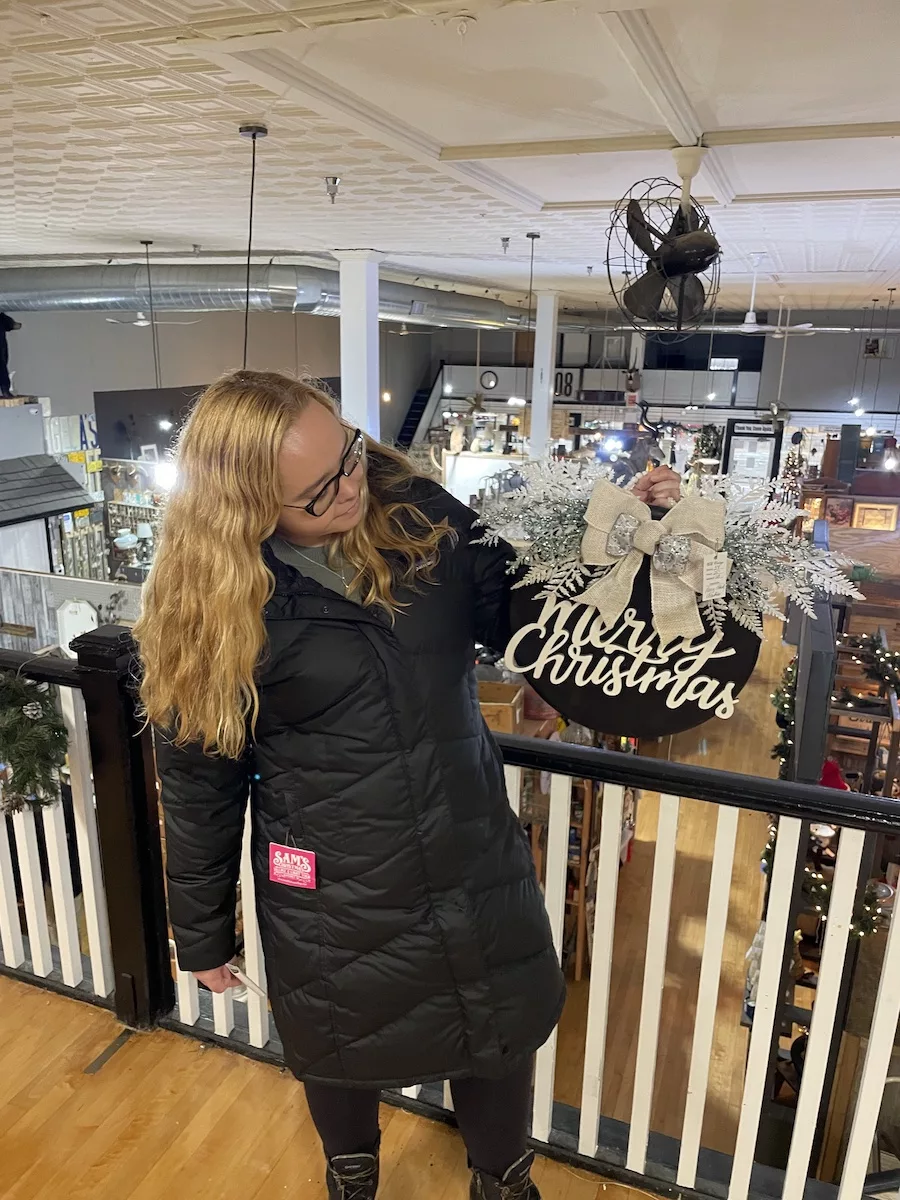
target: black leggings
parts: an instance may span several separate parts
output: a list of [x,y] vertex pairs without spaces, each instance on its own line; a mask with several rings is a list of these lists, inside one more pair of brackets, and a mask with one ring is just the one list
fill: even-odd
[[[496,1080],[470,1078],[451,1081],[451,1088],[456,1119],[472,1166],[498,1179],[526,1153],[531,1106],[531,1087],[533,1060],[529,1058],[512,1074]],[[305,1087],[310,1112],[328,1158],[348,1154],[373,1153],[379,1138],[378,1113],[380,1091],[306,1082]]]

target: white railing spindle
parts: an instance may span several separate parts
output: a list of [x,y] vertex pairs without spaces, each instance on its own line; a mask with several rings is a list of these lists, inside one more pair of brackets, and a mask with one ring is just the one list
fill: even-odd
[[230,1035],[234,1028],[234,1003],[233,990],[229,989],[222,993],[212,993],[212,999],[214,1026],[215,1033],[221,1036],[226,1037]]
[[200,1014],[198,981],[194,975],[177,967],[176,974],[176,995],[178,1020],[184,1024],[194,1026],[199,1019]]
[[650,906],[630,1131],[626,1164],[629,1170],[643,1174],[645,1168],[656,1067],[663,988],[665,983],[665,973],[680,801],[677,796],[662,794],[660,800]]
[[605,1061],[611,974],[614,938],[624,802],[624,789],[621,785],[603,784],[603,796],[591,958],[591,964],[579,1134],[579,1153],[594,1157],[598,1149],[600,1111]]
[[69,986],[75,987],[82,982],[84,975],[79,940],[73,885],[64,815],[61,803],[56,803],[44,808],[41,813],[50,879],[54,919],[63,982]]
[[22,967],[25,960],[24,944],[21,929],[6,816],[0,811],[0,944],[3,952],[4,964],[10,968]]
[[34,812],[28,807],[14,814],[13,819],[18,862],[22,888],[32,967],[35,974],[44,977],[50,974],[53,966],[50,944],[48,920],[42,881]]
[[82,695],[76,688],[59,687],[60,708],[68,735],[68,756],[84,914],[94,994],[106,997],[113,991],[114,981],[110,945],[107,902],[102,872],[98,831],[94,801],[86,714]]
[[841,833],[832,888],[816,993],[783,1190],[784,1196],[803,1195],[813,1145],[841,988],[848,941],[866,834],[861,831],[844,828]]
[[[264,993],[266,989],[265,964],[257,916],[255,889],[252,860],[252,816],[249,803],[246,811],[241,864],[241,889],[244,943],[244,955],[246,974]],[[248,1014],[248,1031],[250,1044],[256,1047],[264,1047],[270,1038],[268,1001],[248,987],[246,999]]]
[[[557,956],[561,957],[564,925],[572,781],[569,776],[553,774],[551,778],[550,805],[547,846],[545,886],[545,901]],[[555,1028],[549,1039],[537,1052],[536,1060],[532,1122],[532,1137],[542,1141],[549,1141],[552,1119],[557,1040],[558,1033]]]
[[706,1101],[724,945],[727,925],[731,881],[734,861],[739,810],[723,805],[718,808],[716,835],[710,879],[705,933],[701,964],[691,1057],[677,1176],[678,1186],[694,1188]]
[[843,1167],[838,1200],[859,1200],[868,1168],[900,1017],[900,913],[893,916],[890,924],[872,1020]]
[[801,826],[799,819],[782,817],[779,822],[766,914],[766,931],[761,959],[757,992],[732,1169],[728,1200],[748,1200],[763,1099],[768,1078],[769,1056],[781,983],[781,972],[788,928]]

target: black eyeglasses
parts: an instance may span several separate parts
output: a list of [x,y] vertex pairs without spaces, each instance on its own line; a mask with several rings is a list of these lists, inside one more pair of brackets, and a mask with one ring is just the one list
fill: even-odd
[[296,508],[306,512],[313,517],[321,517],[327,512],[336,498],[341,479],[352,475],[360,463],[364,455],[365,443],[364,435],[360,429],[356,429],[342,459],[338,472],[324,484],[314,498],[307,505],[297,505],[285,504],[284,507]]

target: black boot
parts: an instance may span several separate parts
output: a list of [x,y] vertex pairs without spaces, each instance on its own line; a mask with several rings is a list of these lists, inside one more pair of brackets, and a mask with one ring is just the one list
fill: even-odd
[[507,1170],[500,1180],[474,1169],[470,1190],[470,1200],[542,1200],[537,1187],[531,1180],[530,1173],[535,1157],[534,1152],[529,1151]]
[[358,1154],[337,1156],[328,1161],[326,1176],[329,1200],[375,1200],[379,1178],[379,1161],[376,1149],[376,1154]]

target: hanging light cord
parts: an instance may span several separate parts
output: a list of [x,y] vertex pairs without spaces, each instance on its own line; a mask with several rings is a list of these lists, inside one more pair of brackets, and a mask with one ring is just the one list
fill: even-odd
[[[883,344],[879,356],[875,387],[873,399],[873,413],[877,413],[877,403],[883,364],[884,350]],[[894,288],[888,288],[889,297],[885,316],[884,333],[883,338],[885,342],[887,334],[890,316],[893,300]]]
[[860,366],[863,360],[863,351],[866,332],[865,326],[867,309],[864,307],[862,311],[863,315],[860,331],[857,359],[855,365],[851,394],[851,398],[857,395],[857,383],[859,376]]
[[[535,249],[535,243],[540,234],[528,234],[531,245],[530,246],[529,287],[528,293],[527,310],[527,327],[532,330],[532,315]],[[532,359],[534,354],[534,341],[536,338],[536,318],[533,326]],[[528,371],[526,364],[525,373],[525,379],[527,385]],[[522,399],[527,399],[523,392]]]
[[254,210],[257,144],[258,134],[255,130],[251,135],[252,146],[251,151],[251,172],[249,206],[248,233],[246,268],[243,356],[242,365],[244,370],[247,366],[249,331],[250,287]]
[[[865,403],[865,390],[868,371],[868,360],[865,355],[865,345],[863,345],[862,364],[862,372],[860,388],[860,397],[862,402]],[[871,340],[874,332],[876,312],[878,300],[874,299],[871,320],[869,328],[867,332],[868,336],[866,340]]]
[[152,279],[150,257],[150,241],[144,241],[150,319],[156,388],[161,390],[161,376],[158,331],[156,322],[152,286]]

